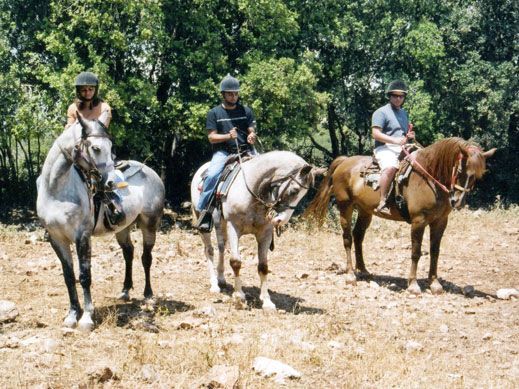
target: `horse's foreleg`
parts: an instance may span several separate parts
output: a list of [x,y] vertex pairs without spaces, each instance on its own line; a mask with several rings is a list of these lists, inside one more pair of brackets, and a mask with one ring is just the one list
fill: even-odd
[[440,250],[440,245],[443,234],[447,226],[448,218],[446,217],[430,225],[430,264],[429,275],[430,287],[432,294],[441,294],[443,291],[443,287],[439,282],[437,278],[437,269],[438,261]]
[[239,240],[240,236],[236,228],[232,223],[228,223],[227,230],[227,235],[230,249],[231,253],[230,265],[233,271],[235,277],[235,281],[233,297],[242,301],[245,301],[245,294],[242,289],[242,283],[240,277],[240,271],[242,262],[239,251]]
[[370,273],[366,269],[363,257],[363,242],[365,235],[366,231],[370,224],[372,219],[372,215],[359,210],[358,217],[354,227],[353,234],[355,250],[356,265],[355,267],[357,271],[361,273],[360,275],[364,277],[369,277]]
[[346,274],[345,278],[347,284],[356,284],[356,278],[352,262],[351,249],[352,244],[351,223],[352,219],[353,207],[351,203],[346,201],[339,201],[338,206],[340,213],[340,222],[343,232],[343,243],[346,253],[347,261]]
[[148,225],[141,228],[143,240],[143,252],[141,258],[145,276],[144,298],[149,299],[153,298],[153,293],[151,285],[151,281],[150,272],[152,261],[152,250],[155,244],[156,238],[156,225],[152,223]]
[[77,320],[80,313],[80,306],[76,286],[72,255],[70,248],[70,244],[57,241],[50,236],[50,243],[59,258],[62,265],[64,279],[68,290],[70,305],[69,312],[64,320],[64,324],[66,327],[73,328],[77,325]]
[[132,273],[132,269],[134,252],[134,247],[131,241],[130,228],[126,228],[116,234],[116,239],[122,250],[125,263],[125,275],[122,292],[119,294],[118,298],[125,301],[129,301],[130,297],[129,292],[133,287]]
[[94,306],[92,302],[90,287],[91,287],[91,233],[86,231],[80,234],[76,240],[76,247],[79,263],[79,280],[83,290],[84,298],[84,311],[79,323],[80,330],[91,331],[94,325],[93,320]]
[[209,275],[210,287],[210,291],[213,293],[220,293],[220,288],[218,285],[218,281],[214,266],[214,249],[212,245],[211,238],[211,233],[200,232],[201,237],[204,245],[204,252],[205,254],[207,267]]
[[421,290],[417,282],[417,268],[419,260],[421,256],[421,248],[423,236],[425,228],[425,224],[418,222],[413,221],[411,229],[412,249],[412,260],[410,272],[408,282],[408,292],[415,294],[420,294]]
[[275,310],[276,308],[274,304],[271,300],[268,290],[267,282],[268,272],[268,261],[267,257],[269,248],[272,240],[272,225],[270,225],[262,231],[256,235],[258,246],[258,272],[260,279],[260,295],[259,297],[262,302],[262,308],[265,310]]
[[223,288],[226,286],[226,282],[224,274],[224,259],[226,239],[225,240],[226,232],[226,221],[222,220],[220,212],[217,212],[214,217],[215,227],[218,249],[218,255],[217,276],[217,284],[218,288]]

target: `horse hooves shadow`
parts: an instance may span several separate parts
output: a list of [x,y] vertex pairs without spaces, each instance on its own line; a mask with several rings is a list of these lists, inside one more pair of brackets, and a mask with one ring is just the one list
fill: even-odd
[[[305,300],[293,296],[269,290],[270,296],[277,309],[296,315],[301,314],[322,314],[325,312],[323,309],[311,307],[307,307],[300,304]],[[247,305],[251,308],[258,309],[262,309],[262,302],[259,297],[260,293],[260,289],[257,287],[244,287],[243,289],[247,298]]]
[[101,307],[95,309],[95,320],[97,326],[105,325],[139,330],[156,333],[161,330],[155,321],[155,316],[168,316],[178,312],[183,312],[194,309],[194,306],[179,301],[169,300],[161,298],[155,298],[154,302],[151,306],[143,299],[132,299],[127,302],[121,302]]
[[[379,286],[387,288],[395,292],[403,292],[407,290],[408,282],[406,278],[386,275],[375,275],[371,274],[370,281],[376,282]],[[495,297],[495,296],[475,289],[470,295],[466,295],[463,290],[463,287],[446,280],[438,279],[443,288],[445,294],[462,295],[468,298],[479,297]],[[425,292],[430,286],[429,280],[425,278],[416,280],[422,292]]]

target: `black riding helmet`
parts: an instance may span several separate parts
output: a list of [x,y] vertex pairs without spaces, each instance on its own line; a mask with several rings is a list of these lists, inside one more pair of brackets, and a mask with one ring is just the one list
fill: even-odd
[[405,82],[400,80],[394,80],[389,83],[386,93],[389,96],[391,93],[396,92],[403,93],[407,96],[408,90],[407,86]]
[[78,99],[82,101],[84,100],[80,93],[80,86],[95,86],[95,90],[93,98],[94,99],[97,97],[99,88],[99,79],[94,73],[90,72],[81,72],[76,78],[75,83],[76,91],[76,95]]
[[231,74],[227,74],[221,82],[220,87],[220,92],[239,92],[240,90],[240,84],[238,80],[230,75]]

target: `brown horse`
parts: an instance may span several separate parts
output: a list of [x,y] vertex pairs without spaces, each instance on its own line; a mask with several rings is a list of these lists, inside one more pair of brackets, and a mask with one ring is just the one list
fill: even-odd
[[[441,239],[447,225],[448,216],[452,208],[458,208],[462,206],[465,196],[473,187],[476,180],[482,177],[485,171],[486,159],[494,154],[495,148],[485,152],[478,146],[459,138],[447,138],[439,141],[418,151],[414,155],[413,169],[401,189],[401,194],[407,203],[411,228],[412,250],[412,262],[409,277],[408,291],[415,294],[421,293],[416,277],[417,267],[421,252],[422,239],[426,225],[430,227],[430,260],[429,277],[431,292],[435,294],[442,293],[443,289],[437,278],[437,266]],[[359,213],[353,230],[356,264],[355,270],[365,277],[369,275],[364,263],[362,248],[362,243],[380,197],[379,192],[364,184],[364,179],[360,173],[373,161],[371,156],[357,156],[347,157],[341,156],[334,160],[328,170],[327,177],[322,183],[316,196],[306,211],[306,215],[313,216],[321,226],[327,212],[330,196],[334,195],[340,212],[340,221],[343,232],[343,240],[347,258],[346,282],[354,284],[356,279],[351,256],[352,234],[352,215],[355,208]],[[390,220],[401,221],[405,220],[392,202],[389,213],[376,215]]]

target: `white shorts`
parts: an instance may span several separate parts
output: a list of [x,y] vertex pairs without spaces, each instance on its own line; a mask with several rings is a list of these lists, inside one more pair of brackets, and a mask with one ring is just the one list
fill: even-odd
[[386,144],[375,148],[374,153],[376,159],[382,171],[386,169],[391,167],[398,168],[399,164],[398,158],[402,150],[400,145],[390,144]]

